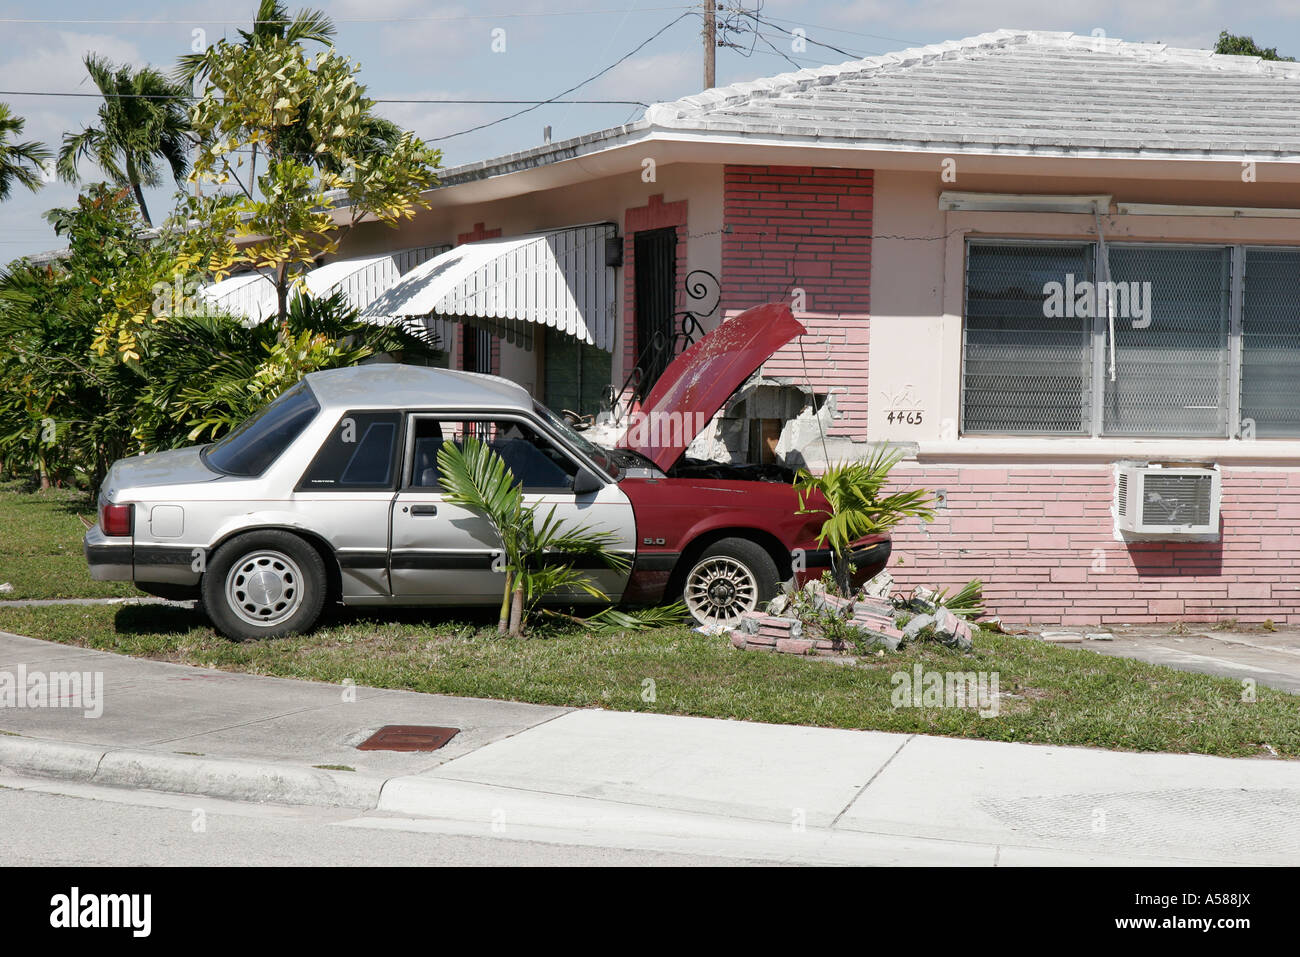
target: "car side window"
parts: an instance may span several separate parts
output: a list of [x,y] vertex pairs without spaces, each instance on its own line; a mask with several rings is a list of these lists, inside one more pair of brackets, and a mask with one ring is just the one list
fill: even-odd
[[401,414],[397,412],[346,412],[330,432],[299,484],[300,491],[348,491],[385,490],[393,488],[396,471]]
[[525,423],[509,420],[438,420],[425,419],[416,421],[409,487],[441,489],[436,453],[445,442],[463,443],[466,436],[473,436],[486,444],[498,454],[526,492],[547,492],[572,490],[579,467],[547,437]]

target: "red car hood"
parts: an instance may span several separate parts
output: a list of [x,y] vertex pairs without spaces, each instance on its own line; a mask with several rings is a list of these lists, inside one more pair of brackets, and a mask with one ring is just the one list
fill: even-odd
[[692,441],[741,384],[778,349],[806,331],[785,304],[774,303],[752,308],[725,322],[673,360],[651,390],[640,411],[633,414],[629,428],[617,445],[643,454],[665,472],[675,464]]

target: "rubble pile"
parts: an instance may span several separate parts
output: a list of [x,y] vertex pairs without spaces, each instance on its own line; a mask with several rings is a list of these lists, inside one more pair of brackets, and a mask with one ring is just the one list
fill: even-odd
[[[892,594],[894,583],[888,572],[883,570],[849,599],[829,592],[824,582],[812,579],[797,590],[789,582],[765,610],[745,613],[730,634],[731,643],[738,649],[779,652],[803,655],[834,655],[871,649],[895,651],[908,642],[931,636],[944,645],[965,651],[972,647],[971,625],[942,605],[935,591],[918,586],[909,598]],[[900,630],[897,620],[902,613],[914,615]]]

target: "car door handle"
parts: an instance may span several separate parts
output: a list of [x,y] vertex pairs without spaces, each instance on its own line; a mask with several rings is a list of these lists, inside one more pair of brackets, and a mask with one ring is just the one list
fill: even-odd
[[412,505],[410,508],[410,514],[413,516],[437,516],[437,505]]

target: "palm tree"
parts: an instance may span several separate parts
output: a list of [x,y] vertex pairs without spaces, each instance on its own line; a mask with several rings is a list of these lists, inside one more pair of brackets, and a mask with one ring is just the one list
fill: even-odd
[[887,531],[911,516],[929,522],[933,517],[933,501],[925,489],[901,491],[881,497],[891,470],[902,458],[902,453],[891,453],[881,446],[868,460],[830,465],[818,477],[801,468],[795,479],[800,514],[823,514],[827,516],[819,533],[818,544],[830,546],[836,585],[846,598],[851,591],[851,570],[849,558],[853,545],[866,536]]
[[20,136],[25,126],[25,120],[11,113],[8,104],[0,103],[0,202],[9,197],[14,182],[22,185],[35,192],[42,186],[41,168],[52,158],[51,151],[42,144],[33,141],[16,142],[11,139]]
[[618,541],[613,533],[593,529],[586,525],[570,528],[554,515],[554,507],[544,516],[539,516],[535,506],[525,504],[522,488],[499,455],[489,446],[469,435],[462,443],[444,442],[436,455],[446,502],[468,508],[487,520],[501,544],[504,585],[498,632],[520,637],[528,610],[548,594],[567,589],[578,589],[598,599],[609,600],[586,575],[574,568],[574,558],[583,557],[595,558],[611,568],[625,569],[629,561],[611,549]]
[[134,72],[129,65],[115,66],[110,61],[91,54],[85,58],[85,67],[105,100],[98,110],[98,124],[86,127],[80,134],[65,134],[57,165],[58,175],[70,183],[78,179],[77,165],[80,159],[89,158],[118,184],[131,187],[145,224],[152,224],[141,187],[161,185],[159,161],[167,163],[175,180],[180,183],[189,170],[190,128],[187,89],[149,66]]
[[[329,46],[336,32],[334,22],[323,12],[304,9],[291,16],[287,8],[277,0],[260,0],[252,31],[238,30],[244,47],[250,48],[258,46],[265,40],[273,38],[295,43],[316,42]],[[204,53],[185,54],[179,59],[175,77],[190,86],[196,81],[205,78],[207,70],[204,60]]]

